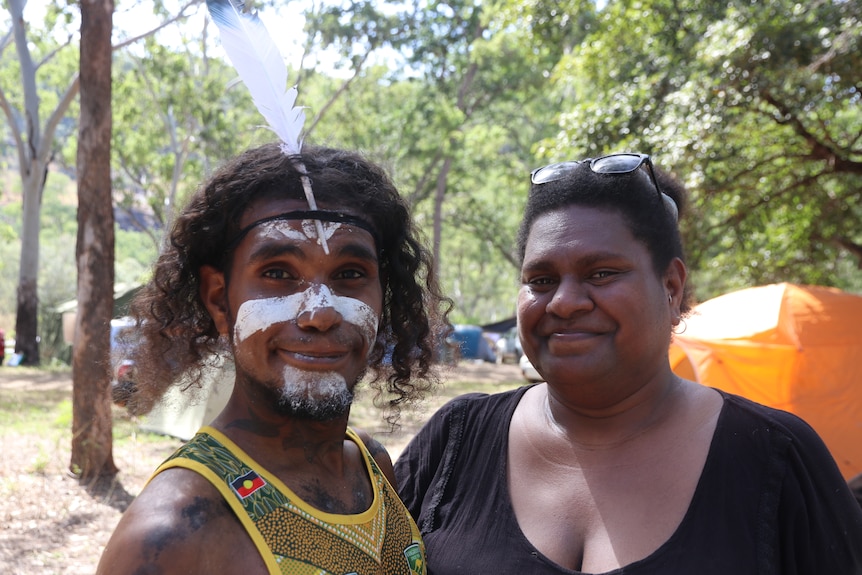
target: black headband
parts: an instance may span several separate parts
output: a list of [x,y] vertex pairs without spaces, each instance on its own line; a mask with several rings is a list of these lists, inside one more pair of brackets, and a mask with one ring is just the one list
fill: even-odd
[[239,231],[236,237],[231,240],[227,245],[225,251],[229,252],[234,249],[251,230],[260,225],[269,222],[279,220],[316,220],[330,222],[338,222],[345,223],[366,230],[372,237],[379,252],[381,248],[378,235],[375,229],[366,221],[358,217],[346,213],[320,210],[299,210],[283,213],[261,219],[253,222]]

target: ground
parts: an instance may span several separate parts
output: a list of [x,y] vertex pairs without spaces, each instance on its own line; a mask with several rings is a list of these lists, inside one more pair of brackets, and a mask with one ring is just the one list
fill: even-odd
[[[101,553],[123,510],[140,490],[154,468],[180,444],[180,440],[136,431],[136,421],[118,408],[115,414],[114,460],[120,471],[117,483],[95,494],[69,475],[72,377],[68,372],[53,373],[0,366],[0,573],[7,575],[81,575],[94,573]],[[523,384],[517,365],[463,362],[444,375],[441,391],[428,399],[422,411],[403,414],[400,431],[391,434],[365,399],[354,408],[355,424],[368,430],[388,448],[394,459],[427,417],[447,399],[468,391],[496,392]]]

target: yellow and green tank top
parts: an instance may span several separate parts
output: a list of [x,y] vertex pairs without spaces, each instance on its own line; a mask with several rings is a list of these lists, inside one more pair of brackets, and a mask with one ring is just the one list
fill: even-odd
[[253,460],[233,442],[214,428],[205,426],[187,443],[181,447],[156,470],[155,474],[172,467],[182,467],[199,473],[216,487],[231,507],[247,531],[264,560],[271,575],[424,575],[426,571],[424,546],[415,523],[361,440],[348,428],[346,436],[358,445],[363,454],[374,491],[373,503],[367,511],[354,515],[331,514],[315,509],[304,502],[282,482]]

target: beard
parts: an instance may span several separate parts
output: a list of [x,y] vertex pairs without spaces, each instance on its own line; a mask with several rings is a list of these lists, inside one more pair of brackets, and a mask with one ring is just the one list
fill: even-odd
[[336,373],[313,373],[285,367],[283,384],[278,391],[276,410],[280,415],[315,421],[328,421],[345,415],[349,411],[355,396],[353,390],[362,376],[357,377],[349,386],[343,375]]

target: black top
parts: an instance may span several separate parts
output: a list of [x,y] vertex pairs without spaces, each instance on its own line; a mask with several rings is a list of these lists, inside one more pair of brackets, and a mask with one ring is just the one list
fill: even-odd
[[[675,533],[650,556],[609,573],[631,575],[796,575],[862,575],[862,513],[823,442],[810,427],[798,417],[722,392],[724,403],[704,467],[689,508]],[[533,547],[520,530],[512,508],[507,483],[508,428],[513,412],[527,387],[499,394],[469,394],[455,399],[441,408],[412,440],[394,466],[400,494],[423,534],[430,574],[577,574],[556,564]]]

